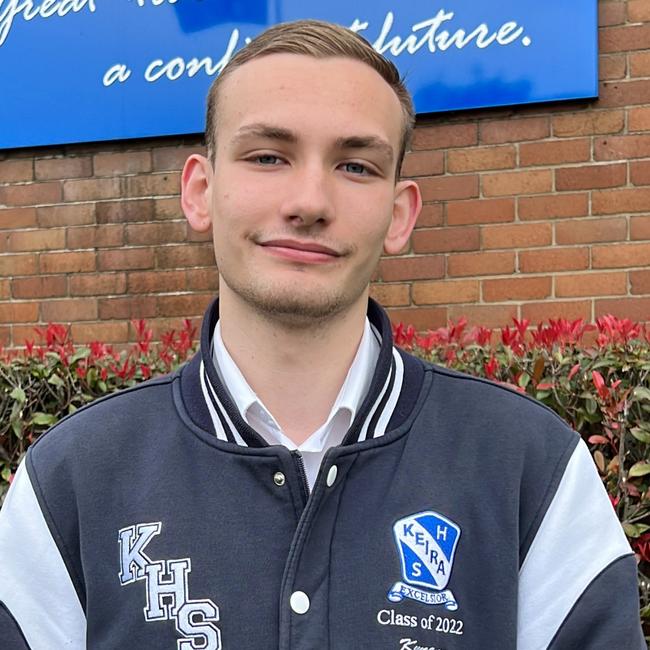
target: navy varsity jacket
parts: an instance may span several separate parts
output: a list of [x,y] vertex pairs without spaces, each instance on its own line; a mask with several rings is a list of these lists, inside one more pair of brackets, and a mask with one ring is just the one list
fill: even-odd
[[639,621],[635,561],[584,443],[554,413],[531,399],[494,384],[429,365],[393,348],[388,317],[371,301],[368,315],[382,342],[372,386],[342,445],[328,450],[310,495],[299,453],[267,444],[242,419],[211,363],[210,338],[218,312],[214,304],[204,320],[200,354],[176,373],[99,400],[60,422],[31,447],[0,512],[0,646],[5,650],[117,649],[190,650],[358,650],[534,650],[640,650],[645,647]]

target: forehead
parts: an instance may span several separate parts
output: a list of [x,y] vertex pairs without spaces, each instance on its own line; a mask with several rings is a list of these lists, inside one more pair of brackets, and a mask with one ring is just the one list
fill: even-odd
[[386,81],[370,66],[360,61],[342,57],[318,58],[293,54],[272,54],[249,61],[236,69],[225,78],[219,90],[217,126],[218,130],[217,144],[225,142],[242,127],[252,123],[269,123],[285,126],[303,136],[338,137],[357,134],[376,135],[388,140],[398,150],[402,129],[402,109],[396,94]]

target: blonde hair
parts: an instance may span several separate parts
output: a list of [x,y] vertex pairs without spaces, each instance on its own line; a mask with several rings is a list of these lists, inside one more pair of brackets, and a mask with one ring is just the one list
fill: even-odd
[[392,88],[399,100],[402,110],[402,134],[399,154],[396,167],[396,176],[399,176],[404,155],[409,145],[415,121],[414,111],[411,97],[395,65],[373,49],[369,43],[359,35],[344,27],[323,21],[313,20],[301,20],[293,22],[277,24],[260,34],[247,45],[236,53],[212,84],[208,93],[205,138],[210,159],[214,162],[219,91],[225,79],[235,70],[251,60],[276,53],[287,53],[310,56],[316,58],[345,57],[365,63],[377,72]]

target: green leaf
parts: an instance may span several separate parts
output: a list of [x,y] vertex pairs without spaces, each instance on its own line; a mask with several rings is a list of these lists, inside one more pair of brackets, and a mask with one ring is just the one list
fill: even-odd
[[11,398],[22,404],[26,401],[26,395],[24,390],[20,387],[15,387],[10,394]]
[[71,364],[79,360],[87,358],[90,354],[90,348],[81,348],[73,354],[70,359]]
[[31,420],[32,424],[40,425],[51,426],[56,423],[58,419],[55,415],[39,412],[34,414]]
[[631,538],[635,538],[639,537],[641,533],[639,531],[637,525],[624,522],[622,525],[626,535]]
[[70,414],[74,413],[77,409],[77,408],[78,407],[71,403],[68,407],[68,413]]
[[8,482],[11,475],[11,468],[8,466],[4,466],[0,474],[3,480]]
[[633,392],[633,396],[639,399],[639,400],[650,401],[650,389],[641,386],[637,386]]
[[629,471],[627,475],[631,478],[641,477],[645,475],[650,474],[650,463],[643,461],[639,461],[632,466]]
[[594,399],[590,397],[585,402],[585,406],[586,410],[589,415],[593,415],[596,413],[598,406],[597,402]]
[[635,438],[641,442],[646,444],[650,444],[650,433],[644,430],[640,427],[633,427],[630,432]]
[[52,374],[48,379],[48,383],[60,387],[65,385],[64,381],[60,376],[56,374]]
[[22,423],[20,419],[16,418],[11,420],[11,426],[15,436],[22,441],[23,438],[23,428]]
[[97,384],[98,388],[103,392],[107,392],[107,387],[106,383],[102,380],[99,380]]

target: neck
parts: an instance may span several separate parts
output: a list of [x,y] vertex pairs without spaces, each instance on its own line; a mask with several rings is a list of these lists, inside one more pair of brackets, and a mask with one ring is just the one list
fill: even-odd
[[351,307],[329,319],[314,324],[310,327],[297,327],[285,324],[261,314],[234,294],[222,283],[219,305],[221,334],[225,346],[250,386],[270,411],[285,433],[298,446],[325,422],[353,361],[362,336],[366,317],[367,294],[362,295]]

